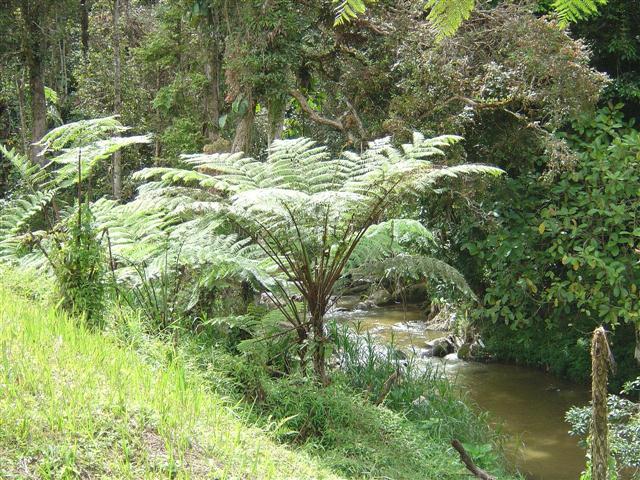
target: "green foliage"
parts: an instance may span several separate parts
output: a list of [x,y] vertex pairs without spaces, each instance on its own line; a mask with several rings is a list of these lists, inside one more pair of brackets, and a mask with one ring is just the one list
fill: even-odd
[[[505,182],[505,189],[499,193],[493,206],[496,221],[486,237],[467,243],[466,250],[484,265],[483,283],[486,287],[482,308],[477,314],[489,337],[495,336],[497,341],[488,343],[501,357],[543,365],[575,378],[584,378],[589,369],[581,332],[590,331],[599,324],[608,324],[614,331],[614,346],[621,367],[619,380],[633,371],[633,331],[638,322],[638,244],[637,213],[640,209],[638,163],[640,144],[638,133],[623,121],[618,107],[600,110],[595,117],[578,122],[568,139],[577,150],[578,162],[571,170],[561,172],[556,180],[536,174],[525,175]],[[494,324],[502,324],[508,327],[504,332]],[[550,339],[561,346],[549,344]]]
[[[428,0],[425,5],[425,9],[429,10],[428,18],[437,32],[437,39],[441,40],[454,35],[465,21],[469,18],[476,5],[475,0]],[[607,5],[607,0],[555,0],[552,5],[559,18],[561,27],[584,19],[597,13],[600,6]],[[366,0],[334,0],[336,15],[335,25],[341,25],[366,12]]]
[[604,109],[589,123],[579,123],[575,127],[577,134],[570,139],[580,149],[578,165],[552,185],[528,183],[523,179],[513,181],[516,195],[524,204],[504,205],[500,214],[504,227],[499,229],[482,243],[468,246],[470,254],[482,256],[491,255],[495,282],[486,292],[484,314],[494,321],[503,321],[515,327],[536,321],[536,315],[527,314],[524,309],[513,310],[512,305],[530,305],[531,310],[551,323],[562,317],[570,323],[574,317],[590,318],[594,324],[604,322],[614,327],[620,323],[638,323],[637,291],[639,282],[636,250],[640,233],[637,228],[638,192],[640,181],[637,164],[640,150],[640,136],[622,122],[619,111]]
[[609,75],[612,80],[605,89],[602,100],[616,103],[621,102],[625,104],[624,112],[629,116],[637,118],[640,111],[640,83],[638,79],[638,72],[640,68],[640,44],[636,41],[640,31],[640,4],[623,0],[609,0],[606,6],[601,8],[598,15],[573,25],[571,29],[573,33],[586,41],[592,49],[592,64]]
[[54,232],[48,243],[53,247],[46,255],[51,265],[56,278],[58,290],[63,301],[63,306],[73,313],[84,316],[91,326],[98,326],[102,324],[106,301],[106,274],[107,266],[105,250],[101,244],[96,231],[90,209],[86,206],[80,205],[76,218],[72,217],[68,225],[61,231]]
[[[617,395],[609,395],[607,404],[610,441],[610,449],[618,468],[625,468],[640,469],[640,404]],[[570,433],[586,441],[589,434],[591,415],[591,406],[584,407],[574,407],[567,412],[566,420],[572,427]]]

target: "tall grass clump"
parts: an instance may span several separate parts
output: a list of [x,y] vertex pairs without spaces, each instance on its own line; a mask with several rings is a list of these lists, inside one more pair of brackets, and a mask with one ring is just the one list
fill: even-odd
[[500,439],[487,425],[486,416],[470,407],[460,391],[436,366],[418,360],[415,354],[402,352],[393,343],[383,344],[376,343],[368,332],[362,332],[358,324],[354,329],[345,323],[332,322],[329,328],[335,347],[335,354],[339,369],[337,374],[345,384],[357,391],[363,392],[370,401],[376,404],[381,403],[390,409],[401,413],[434,435],[446,439],[456,438],[465,441],[479,443],[499,443]]

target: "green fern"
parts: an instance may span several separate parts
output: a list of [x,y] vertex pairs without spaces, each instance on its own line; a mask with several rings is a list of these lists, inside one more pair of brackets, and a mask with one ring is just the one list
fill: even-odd
[[[432,24],[436,33],[436,37],[438,41],[455,34],[465,20],[469,18],[475,7],[475,0],[426,0],[425,9],[429,11],[427,18]],[[582,20],[597,13],[600,6],[606,5],[607,0],[555,0],[552,6],[560,21],[559,25],[564,28],[570,23]],[[335,25],[342,25],[349,22],[366,11],[367,3],[374,3],[374,1],[356,0],[333,0],[335,7]]]
[[46,172],[41,166],[31,162],[28,156],[21,154],[13,148],[9,150],[4,145],[0,144],[0,154],[6,158],[11,165],[13,174],[17,176],[18,183],[17,188],[23,187],[32,192],[45,180]]
[[475,6],[475,0],[428,0],[425,6],[425,8],[430,10],[427,18],[432,24],[436,32],[436,39],[441,40],[446,37],[452,36],[459,28],[465,20],[469,18]]
[[600,6],[606,5],[607,0],[555,0],[552,6],[557,13],[560,20],[560,25],[563,27],[567,25],[584,19],[597,13]]
[[349,22],[365,12],[368,4],[373,4],[378,0],[333,0],[335,17],[334,24],[335,26],[342,25]]

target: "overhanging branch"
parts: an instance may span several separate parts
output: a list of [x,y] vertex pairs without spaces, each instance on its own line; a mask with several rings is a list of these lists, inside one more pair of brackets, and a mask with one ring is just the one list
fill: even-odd
[[298,101],[302,109],[309,117],[313,121],[317,123],[331,127],[340,131],[345,131],[346,129],[342,121],[338,120],[334,120],[326,117],[321,116],[321,115],[310,107],[307,100],[303,94],[298,90],[293,89],[288,93]]

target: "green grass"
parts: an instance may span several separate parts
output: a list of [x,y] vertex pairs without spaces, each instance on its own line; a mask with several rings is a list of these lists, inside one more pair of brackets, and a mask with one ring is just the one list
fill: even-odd
[[79,327],[76,321],[38,300],[26,299],[0,285],[0,477],[4,479],[143,478],[293,479],[338,478],[319,466],[310,456],[278,445],[262,431],[243,422],[225,400],[210,390],[205,382],[175,359],[155,369],[132,350],[104,336]]
[[[254,354],[240,354],[223,346],[229,342],[215,330],[202,325],[197,334],[187,327],[178,336],[152,333],[143,316],[126,308],[112,308],[104,332],[89,331],[54,307],[57,294],[46,279],[0,268],[0,478],[41,478],[45,479],[106,478],[318,479],[327,478],[416,480],[454,480],[471,478],[448,443],[454,437],[464,442],[478,464],[502,480],[515,478],[506,471],[499,447],[500,438],[487,427],[486,419],[467,406],[446,381],[434,375],[406,379],[379,407],[370,402],[394,365],[367,362],[366,370],[354,367],[333,374],[333,384],[325,389],[298,374],[275,379]],[[418,408],[411,405],[416,394],[426,400]],[[375,385],[372,391],[362,390],[365,384]]]

